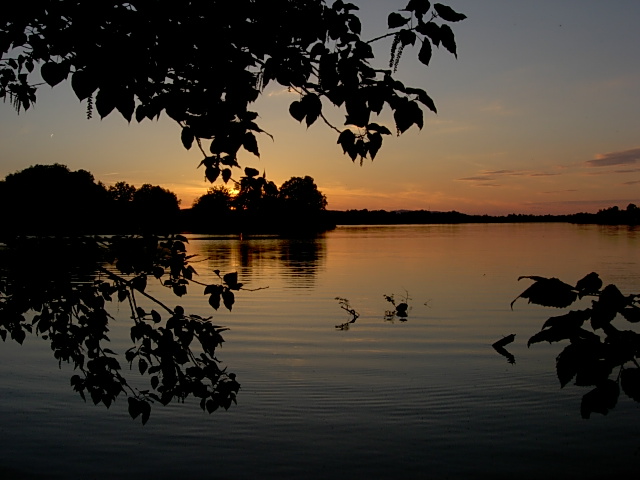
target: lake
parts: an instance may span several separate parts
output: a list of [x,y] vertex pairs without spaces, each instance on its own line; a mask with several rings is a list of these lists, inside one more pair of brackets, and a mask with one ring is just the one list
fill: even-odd
[[[230,328],[215,355],[241,383],[237,405],[207,415],[195,401],[154,406],[148,424],[130,418],[124,396],[108,409],[83,401],[68,384],[74,368],[54,360],[48,342],[32,334],[21,346],[10,340],[0,344],[0,477],[5,478],[163,478],[190,477],[220,479],[289,478],[591,478],[635,472],[640,468],[640,405],[621,392],[617,405],[607,416],[596,414],[585,420],[580,415],[581,397],[591,389],[570,384],[561,389],[555,371],[555,358],[568,342],[526,344],[548,318],[569,311],[535,306],[520,298],[510,310],[510,303],[532,283],[520,275],[556,277],[573,284],[592,270],[626,294],[640,292],[640,228],[545,223],[340,227],[316,239],[249,238],[188,236],[199,282],[215,282],[213,270],[236,271],[245,289],[238,291],[232,311],[211,309],[199,285],[190,285],[188,295],[178,298],[151,280],[147,288],[169,305],[178,305]],[[111,348],[121,354],[130,347],[128,309],[124,304],[112,304]],[[492,343],[509,334],[517,335],[507,349],[516,358],[513,365],[491,347]],[[384,295],[409,303],[408,318],[384,317],[392,307]],[[345,298],[360,317],[345,330],[335,328],[351,319],[335,297]],[[629,324],[616,318],[618,328],[629,329]]]

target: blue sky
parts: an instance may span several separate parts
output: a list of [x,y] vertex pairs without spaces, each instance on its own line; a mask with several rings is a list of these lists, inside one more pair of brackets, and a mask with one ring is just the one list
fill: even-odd
[[[257,102],[262,127],[274,136],[260,138],[261,158],[247,154],[240,157],[245,164],[265,171],[278,185],[292,176],[311,175],[328,199],[330,209],[362,208],[456,210],[471,213],[570,213],[640,202],[640,64],[637,49],[640,44],[640,2],[625,0],[610,2],[594,0],[508,0],[455,0],[442,2],[467,15],[467,20],[453,25],[458,47],[458,60],[442,49],[436,51],[429,68],[416,61],[417,49],[406,48],[397,75],[406,84],[426,89],[438,106],[438,116],[426,112],[424,129],[413,127],[400,137],[387,138],[376,159],[361,166],[342,154],[335,133],[319,122],[307,129],[288,115],[288,105],[296,96],[272,85]],[[179,139],[179,127],[168,119],[129,124],[115,113],[102,120],[85,118],[86,105],[77,101],[68,84],[40,89],[35,108],[18,116],[9,104],[0,104],[0,176],[40,163],[63,163],[74,169],[85,168],[107,185],[123,180],[138,186],[144,183],[159,184],[176,192],[186,207],[210,186],[197,166],[202,156],[194,150],[184,151]],[[371,38],[385,32],[387,13],[404,7],[407,1],[358,0],[365,38]],[[391,41],[385,39],[374,46],[381,66],[388,62]],[[384,112],[378,122],[392,126],[390,114]],[[329,118],[341,118],[324,106]]]

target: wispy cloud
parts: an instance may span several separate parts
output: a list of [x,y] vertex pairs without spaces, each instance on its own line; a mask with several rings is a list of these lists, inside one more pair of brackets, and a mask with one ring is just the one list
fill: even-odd
[[640,158],[640,148],[635,148],[627,150],[602,154],[597,154],[595,159],[587,161],[586,164],[589,167],[604,167],[618,165],[628,165],[637,163]]
[[487,183],[490,182],[495,182],[508,177],[543,177],[559,175],[561,174],[559,173],[540,172],[528,170],[511,170],[504,169],[500,170],[482,171],[475,175],[467,177],[459,178],[456,180],[475,183],[476,186],[502,186],[497,183]]
[[623,182],[623,185],[631,185],[640,184],[640,180],[633,180],[635,181],[631,181]]
[[457,180],[462,181],[476,181],[480,182],[491,181],[495,180],[495,177],[486,175],[488,176],[475,176],[460,178]]
[[568,193],[572,193],[580,191],[577,189],[566,189],[562,190],[560,190],[546,191],[541,193],[547,194],[551,194]]

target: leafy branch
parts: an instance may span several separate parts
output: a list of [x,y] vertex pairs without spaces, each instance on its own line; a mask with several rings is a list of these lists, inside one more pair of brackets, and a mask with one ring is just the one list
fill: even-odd
[[549,307],[566,308],[583,297],[594,297],[589,308],[570,311],[562,315],[551,317],[544,323],[542,329],[529,339],[527,346],[544,341],[551,343],[569,340],[568,344],[556,359],[556,372],[562,388],[574,379],[575,385],[595,387],[583,396],[581,406],[581,416],[588,419],[592,413],[606,414],[617,404],[620,388],[633,400],[640,402],[640,334],[632,330],[620,330],[613,325],[613,321],[620,317],[632,324],[640,323],[640,294],[623,295],[613,283],[605,286],[597,273],[591,272],[572,286],[558,279],[535,276],[519,277],[534,280],[533,284],[515,299],[510,306],[519,298],[527,299],[531,303]]

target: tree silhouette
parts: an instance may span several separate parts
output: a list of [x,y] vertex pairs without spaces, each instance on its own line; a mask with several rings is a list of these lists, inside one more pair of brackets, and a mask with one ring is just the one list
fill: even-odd
[[120,181],[115,184],[108,187],[107,191],[111,199],[115,202],[123,204],[133,201],[134,195],[136,191],[135,187],[123,181]]
[[2,233],[5,238],[25,234],[68,235],[123,232],[130,233],[141,233],[145,231],[170,231],[177,227],[179,201],[174,193],[161,187],[145,184],[139,190],[125,182],[119,182],[107,188],[100,182],[95,182],[93,175],[85,170],[72,171],[63,164],[32,166],[8,176],[0,182],[0,201],[5,207]]
[[[390,129],[371,121],[372,114],[380,114],[386,104],[393,113],[396,133],[401,134],[414,125],[423,128],[423,106],[436,113],[436,106],[425,90],[405,86],[393,76],[406,46],[419,47],[418,60],[428,66],[434,45],[457,55],[455,36],[449,24],[467,18],[441,3],[432,4],[427,0],[410,0],[405,8],[388,16],[388,33],[372,40],[362,40],[358,6],[338,0],[329,5],[323,0],[220,1],[194,0],[187,2],[139,0],[100,2],[55,1],[11,2],[4,6],[0,27],[0,98],[8,98],[17,110],[29,108],[35,101],[40,77],[51,87],[69,79],[76,96],[87,103],[87,117],[96,110],[101,119],[115,110],[128,120],[155,119],[164,113],[181,125],[181,141],[188,150],[195,142],[204,156],[205,177],[213,183],[220,175],[225,182],[231,178],[231,167],[239,167],[236,156],[240,148],[259,156],[256,134],[266,133],[256,122],[259,114],[249,106],[274,82],[298,94],[288,111],[297,120],[309,126],[321,119],[335,130],[342,149],[353,160],[375,157]],[[372,43],[386,37],[394,37],[389,68],[374,68]],[[343,109],[345,127],[331,125],[322,112],[327,104]],[[207,154],[201,142],[209,142]]]
[[148,184],[144,184],[133,193],[132,205],[135,219],[139,222],[144,230],[162,231],[168,233],[175,230],[179,211],[179,206],[180,202],[175,193],[161,187]]
[[299,216],[311,214],[315,214],[326,209],[327,203],[327,199],[318,189],[313,178],[308,175],[303,178],[299,177],[292,177],[281,185],[279,192],[279,197],[282,203],[283,209],[287,212]]
[[258,170],[251,168],[244,168],[245,174],[237,184],[238,192],[235,196],[232,201],[236,211],[243,212],[248,215],[255,216],[265,213],[269,213],[274,211],[278,197],[278,189],[274,182],[267,180],[265,175],[259,175]]
[[103,185],[95,182],[92,174],[84,170],[72,171],[64,165],[54,164],[52,165],[36,165],[9,175],[0,183],[0,203],[4,205],[3,226],[3,233],[7,235],[14,233],[26,234],[59,233],[69,234],[95,231],[102,221],[107,209],[108,197]]

